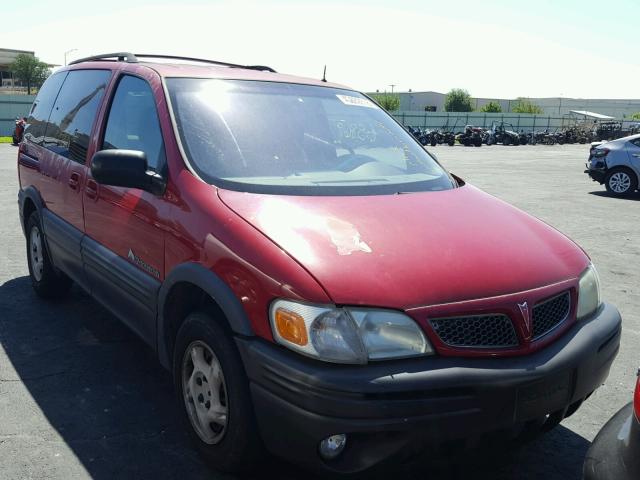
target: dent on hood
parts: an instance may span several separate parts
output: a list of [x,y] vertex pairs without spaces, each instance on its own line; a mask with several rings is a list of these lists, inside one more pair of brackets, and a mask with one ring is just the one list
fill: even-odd
[[295,205],[279,199],[265,201],[258,214],[258,221],[268,234],[274,238],[277,242],[290,249],[295,250],[294,254],[309,258],[313,256],[312,249],[302,232],[313,232],[326,238],[336,249],[339,255],[350,255],[354,252],[372,253],[372,248],[363,240],[356,226],[349,222],[335,217],[312,214],[305,210]]

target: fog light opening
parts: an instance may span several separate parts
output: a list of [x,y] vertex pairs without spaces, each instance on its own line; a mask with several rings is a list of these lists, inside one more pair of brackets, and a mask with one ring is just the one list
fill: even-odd
[[326,460],[331,460],[337,458],[344,450],[346,444],[347,438],[346,434],[336,434],[328,437],[322,440],[319,444],[319,452],[321,457]]

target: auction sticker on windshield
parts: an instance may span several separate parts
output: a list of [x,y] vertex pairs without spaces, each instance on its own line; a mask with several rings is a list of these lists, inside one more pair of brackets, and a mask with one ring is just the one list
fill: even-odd
[[372,108],[376,108],[374,103],[369,100],[365,98],[345,95],[337,94],[335,95],[341,100],[343,104],[347,105],[356,106],[360,106]]

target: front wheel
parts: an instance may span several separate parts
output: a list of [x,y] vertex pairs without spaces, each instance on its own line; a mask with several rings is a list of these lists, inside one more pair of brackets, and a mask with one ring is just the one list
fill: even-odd
[[45,238],[41,228],[40,217],[35,210],[28,218],[26,226],[26,238],[27,258],[29,273],[33,288],[40,297],[52,300],[60,299],[67,294],[72,284],[71,279],[66,275],[55,268],[52,263],[46,247]]
[[233,342],[231,333],[219,323],[227,320],[196,311],[186,318],[177,335],[173,366],[175,387],[182,416],[190,436],[199,452],[214,468],[229,472],[247,471],[262,457],[263,449],[254,413],[248,382],[241,359]]
[[608,192],[618,196],[625,196],[630,194],[638,188],[638,180],[634,173],[626,169],[618,168],[610,171],[605,178],[605,186]]

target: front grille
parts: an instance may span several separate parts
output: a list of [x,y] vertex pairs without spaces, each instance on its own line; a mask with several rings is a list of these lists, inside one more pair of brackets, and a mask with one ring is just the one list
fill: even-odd
[[568,291],[540,303],[534,306],[532,314],[533,330],[533,339],[535,340],[545,335],[558,326],[568,317],[571,305],[571,301],[570,292]]
[[443,342],[449,346],[458,347],[492,348],[505,348],[518,346],[518,340],[511,320],[506,315],[494,314],[492,315],[485,315],[447,318],[431,319],[430,322],[434,330]]

